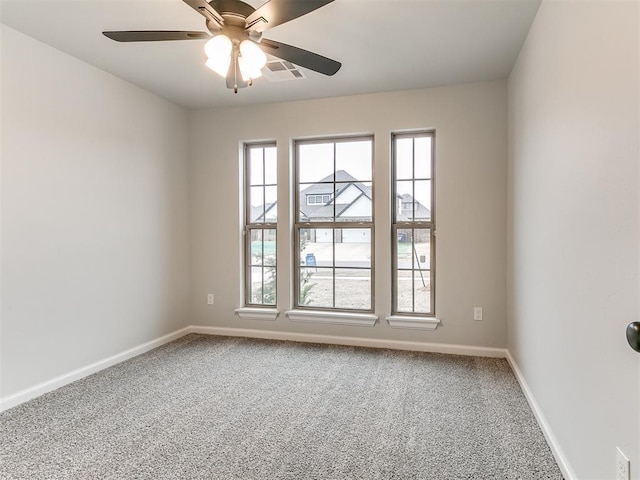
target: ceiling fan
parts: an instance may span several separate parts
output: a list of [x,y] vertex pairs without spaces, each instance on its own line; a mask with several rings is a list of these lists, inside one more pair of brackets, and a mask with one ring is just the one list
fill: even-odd
[[262,38],[262,33],[266,30],[295,19],[334,1],[335,0],[269,0],[256,9],[250,5],[240,0],[182,0],[205,18],[208,32],[188,31],[106,31],[102,33],[109,38],[119,42],[138,42],[209,39],[204,48],[208,58],[206,65],[226,79],[227,88],[233,89],[236,94],[238,89],[252,85],[253,80],[261,75],[260,71],[266,62],[266,53],[305,68],[330,76],[335,74],[341,67],[341,63],[318,54],[276,41]]

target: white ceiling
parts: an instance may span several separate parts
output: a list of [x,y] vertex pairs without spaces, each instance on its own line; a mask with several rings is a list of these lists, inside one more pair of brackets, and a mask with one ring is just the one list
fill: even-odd
[[[450,84],[491,80],[508,77],[537,11],[540,0],[337,0],[307,15],[266,31],[264,37],[290,44],[338,60],[344,65],[335,76],[329,77],[304,69],[307,79],[272,83],[263,78],[256,80],[253,87],[240,90],[236,96],[227,88],[223,79],[204,66],[204,40],[140,43],[116,43],[100,34],[105,30],[188,30],[205,31],[204,18],[180,0],[0,0],[0,22],[169,100],[189,108],[199,108],[285,101],[419,88]],[[262,4],[264,0],[247,0],[254,8]]]

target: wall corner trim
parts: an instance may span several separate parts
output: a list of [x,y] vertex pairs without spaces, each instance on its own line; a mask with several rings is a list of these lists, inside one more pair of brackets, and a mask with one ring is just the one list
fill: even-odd
[[506,357],[532,411],[540,427],[565,480],[579,480],[571,468],[567,459],[549,425],[543,413],[525,379],[518,365],[508,349],[506,352]]

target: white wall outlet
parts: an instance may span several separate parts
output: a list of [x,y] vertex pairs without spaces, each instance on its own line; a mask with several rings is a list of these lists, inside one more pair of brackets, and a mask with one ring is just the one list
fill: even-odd
[[629,460],[619,447],[616,447],[616,480],[630,480],[630,462]]
[[474,307],[473,314],[473,319],[477,321],[482,321],[483,319],[483,308],[481,307]]
[[210,305],[214,305],[214,294],[211,293],[207,295],[207,304]]

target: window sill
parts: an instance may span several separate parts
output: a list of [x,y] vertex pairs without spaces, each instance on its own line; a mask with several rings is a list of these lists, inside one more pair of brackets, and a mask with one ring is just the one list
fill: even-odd
[[385,318],[389,325],[393,328],[415,329],[422,330],[435,330],[440,323],[440,320],[434,317],[417,317],[409,316],[393,315]]
[[377,315],[371,314],[351,313],[345,312],[323,311],[291,310],[284,313],[290,319],[288,320],[295,322],[319,323],[373,327],[378,319]]
[[261,308],[243,307],[235,310],[236,315],[241,319],[256,320],[261,320],[274,321],[279,314],[279,310],[272,308]]

